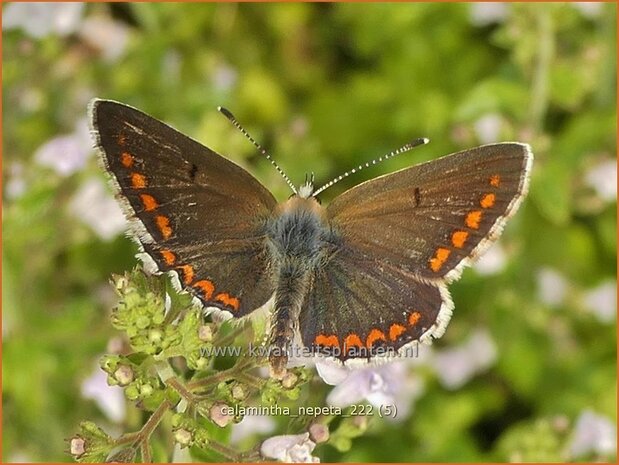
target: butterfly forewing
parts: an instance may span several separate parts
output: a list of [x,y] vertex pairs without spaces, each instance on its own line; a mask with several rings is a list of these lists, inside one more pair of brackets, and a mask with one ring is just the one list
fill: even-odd
[[133,108],[111,101],[95,100],[92,104],[92,126],[107,169],[113,176],[130,219],[144,251],[153,259],[160,271],[176,271],[182,285],[190,290],[205,304],[229,311],[233,316],[243,316],[266,302],[273,292],[269,260],[265,250],[264,224],[276,203],[272,195],[253,177],[240,167],[165,124]]
[[499,235],[506,219],[513,214],[526,191],[532,156],[527,145],[516,143],[502,143],[483,146],[457,153],[366,182],[337,197],[327,210],[331,224],[342,236],[347,245],[365,256],[387,263],[414,274],[424,280],[456,279],[464,266],[479,256],[491,241]]

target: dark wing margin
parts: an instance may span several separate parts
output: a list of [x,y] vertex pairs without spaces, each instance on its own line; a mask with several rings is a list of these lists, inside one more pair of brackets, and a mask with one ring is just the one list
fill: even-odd
[[94,99],[89,106],[91,130],[105,168],[110,175],[133,234],[141,249],[140,257],[153,272],[172,272],[177,285],[190,291],[204,306],[216,308],[236,317],[242,317],[265,303],[273,293],[268,255],[265,249],[263,226],[276,204],[273,195],[244,169],[167,125],[134,108],[113,101]]

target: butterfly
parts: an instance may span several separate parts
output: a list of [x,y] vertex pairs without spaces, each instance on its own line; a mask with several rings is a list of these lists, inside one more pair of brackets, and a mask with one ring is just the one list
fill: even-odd
[[[91,128],[105,166],[111,176],[142,252],[140,257],[158,272],[169,272],[204,306],[232,318],[245,318],[274,297],[269,336],[269,362],[273,377],[283,377],[291,348],[301,346],[307,353],[355,366],[400,355],[414,344],[442,336],[450,319],[453,306],[447,286],[499,236],[508,218],[516,212],[527,191],[533,156],[527,144],[511,142],[491,144],[469,149],[366,181],[336,197],[327,207],[321,205],[315,196],[335,181],[316,191],[310,179],[281,203],[245,169],[160,121],[132,107],[112,101],[95,99],[90,104]],[[391,154],[395,155],[427,141],[420,139]],[[220,110],[240,128],[233,116],[225,109]]]

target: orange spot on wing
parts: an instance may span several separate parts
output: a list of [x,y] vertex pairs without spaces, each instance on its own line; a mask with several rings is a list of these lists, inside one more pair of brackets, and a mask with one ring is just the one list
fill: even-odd
[[124,146],[126,143],[126,138],[125,134],[121,133],[120,133],[117,138],[117,141],[120,146]]
[[346,354],[352,346],[356,346],[360,348],[361,348],[363,347],[363,343],[358,335],[353,333],[347,336],[344,341],[344,353]]
[[495,202],[496,198],[495,194],[491,193],[489,193],[484,195],[480,201],[480,205],[484,208],[489,208],[493,206]]
[[201,290],[203,294],[204,299],[208,301],[209,300],[211,300],[215,288],[212,282],[208,280],[201,280],[193,284],[193,287]]
[[497,174],[493,175],[490,178],[489,184],[494,187],[499,187],[500,185],[501,179],[499,175]]
[[396,323],[395,323],[390,326],[389,333],[389,338],[393,341],[394,341],[406,331],[406,327],[400,324]]
[[124,152],[121,154],[120,161],[121,159],[121,164],[127,168],[129,168],[133,166],[134,162],[134,157],[130,154],[128,152]]
[[193,280],[194,276],[194,271],[192,266],[188,265],[182,265],[178,267],[182,272],[185,285],[190,285]]
[[169,218],[165,216],[161,215],[157,215],[156,218],[156,223],[164,239],[167,240],[172,234],[172,229],[169,224]]
[[159,204],[158,203],[154,197],[148,194],[141,194],[140,197],[142,202],[144,206],[145,211],[152,211],[158,208]]
[[218,301],[225,305],[234,309],[234,310],[238,310],[240,302],[238,301],[240,300],[235,297],[231,296],[227,293],[220,293],[215,297],[215,301]]
[[434,272],[438,272],[448,258],[451,252],[450,250],[442,247],[436,249],[434,257],[429,260],[430,267]]
[[463,231],[457,230],[459,231],[454,231],[451,238],[451,241],[454,247],[458,248],[462,248],[467,239],[469,235],[469,233],[465,231]]
[[318,345],[334,347],[339,347],[339,343],[338,339],[336,335],[333,335],[327,336],[323,334],[318,334],[315,339],[315,343]]
[[379,340],[381,340],[386,341],[386,337],[383,331],[382,331],[378,329],[372,329],[368,335],[366,341],[366,347],[371,348],[374,343]]
[[139,173],[135,172],[131,174],[131,183],[133,188],[138,189],[145,188],[147,185],[147,180],[145,176]]
[[166,264],[166,265],[170,266],[174,264],[176,260],[176,256],[172,251],[168,250],[161,250],[161,252],[160,253]]
[[416,311],[414,311],[409,315],[408,322],[410,326],[415,326],[419,321],[421,317],[421,316],[420,312]]
[[482,216],[482,211],[478,210],[475,210],[468,213],[465,219],[465,223],[469,228],[474,229],[478,229],[479,227]]

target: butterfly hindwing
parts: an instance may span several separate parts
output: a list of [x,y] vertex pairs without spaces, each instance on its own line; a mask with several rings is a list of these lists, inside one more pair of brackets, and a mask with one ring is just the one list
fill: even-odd
[[264,223],[277,202],[258,181],[242,168],[165,124],[133,108],[112,101],[96,100],[91,104],[91,124],[106,167],[113,177],[126,212],[143,249],[155,263],[159,271],[175,271],[182,286],[188,289],[206,305],[225,310],[238,317],[243,316],[265,303],[274,292],[264,238]]
[[314,271],[308,295],[301,312],[300,331],[303,344],[314,352],[343,360],[365,360],[376,357],[386,357],[403,354],[402,348],[421,339],[427,334],[439,337],[445,329],[451,315],[452,303],[445,285],[437,285],[421,282],[413,275],[395,267],[369,259],[344,246],[325,266]]
[[330,223],[343,237],[346,244],[361,254],[395,266],[414,274],[423,280],[452,280],[458,277],[463,267],[478,257],[499,234],[507,218],[514,214],[527,188],[532,155],[527,145],[518,143],[501,143],[488,145],[456,153],[362,183],[336,198],[327,208]]

